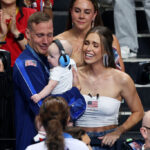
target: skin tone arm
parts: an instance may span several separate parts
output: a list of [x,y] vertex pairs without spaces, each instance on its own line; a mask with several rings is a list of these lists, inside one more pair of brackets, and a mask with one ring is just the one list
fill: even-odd
[[4,20],[5,20],[2,10],[0,8],[0,41],[5,41],[5,36],[6,36],[8,31],[6,23]]
[[[16,14],[15,12],[13,16],[11,16],[11,20],[10,29],[11,33],[13,34],[15,38],[19,37],[20,32],[18,30],[16,26]],[[23,51],[25,48],[26,43],[27,45],[27,40],[25,37],[23,40],[17,41]]]
[[102,138],[102,145],[107,145],[112,146],[115,142],[120,136],[123,133],[128,130],[136,124],[141,120],[144,114],[143,106],[142,105],[139,97],[136,90],[134,83],[131,78],[127,75],[125,74],[124,78],[122,79],[123,81],[121,93],[121,96],[125,99],[132,114],[128,117],[128,119],[113,132],[105,135],[104,137],[100,138],[101,140]]
[[[6,20],[5,17],[5,13],[2,12],[2,10],[0,10],[0,41],[5,41],[5,37],[7,36],[8,31],[8,27],[5,20]],[[19,37],[20,32],[18,30],[16,26],[16,10],[14,10],[14,14],[13,12],[12,16],[10,16],[11,20],[10,25],[10,30],[12,34],[13,34],[15,38]],[[24,38],[23,40],[17,41],[23,51],[25,48],[26,43],[27,45],[27,40]]]
[[119,61],[121,68],[122,71],[125,72],[125,68],[124,65],[121,54],[119,41],[118,40],[114,34],[113,36],[113,42],[112,46],[116,49],[118,53],[120,58]]
[[77,89],[81,90],[81,88],[78,76],[77,72],[74,67],[73,69],[72,67],[73,79],[73,85],[72,83],[73,86],[79,88]]
[[52,7],[50,0],[45,0],[43,10],[43,12],[47,13],[47,14],[53,18]]
[[48,84],[44,87],[42,91],[37,94],[35,94],[30,98],[36,103],[43,98],[47,96],[48,96],[58,83],[58,81],[54,80],[50,80]]

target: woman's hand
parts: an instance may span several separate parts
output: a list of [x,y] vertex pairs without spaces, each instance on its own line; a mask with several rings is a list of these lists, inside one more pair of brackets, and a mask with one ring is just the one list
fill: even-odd
[[6,34],[7,36],[8,30],[6,19],[8,19],[6,14],[5,16],[5,14],[0,8],[0,40],[2,41],[4,37],[5,39]]
[[102,140],[102,144],[101,142],[102,146],[104,145],[107,145],[111,147],[113,146],[115,142],[119,139],[121,134],[119,132],[116,131],[109,133],[102,137],[100,137],[98,138]]
[[16,10],[14,9],[12,14],[11,17],[10,30],[12,34],[13,34],[16,39],[20,33],[17,28],[16,23]]

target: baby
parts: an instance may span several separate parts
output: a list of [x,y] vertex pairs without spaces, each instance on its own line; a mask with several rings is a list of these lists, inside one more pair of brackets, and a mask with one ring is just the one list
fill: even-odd
[[73,59],[70,59],[70,56],[72,52],[72,47],[70,43],[66,40],[54,40],[48,49],[48,61],[52,67],[52,69],[50,69],[50,76],[48,84],[44,87],[42,91],[37,94],[35,94],[30,98],[36,103],[42,99],[50,94],[54,94],[53,95],[57,94],[61,94],[71,89],[72,87],[73,79],[72,68],[76,68],[74,69],[77,70],[75,62]]

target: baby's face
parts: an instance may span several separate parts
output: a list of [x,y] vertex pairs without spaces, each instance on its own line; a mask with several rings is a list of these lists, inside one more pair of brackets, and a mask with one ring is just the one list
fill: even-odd
[[47,59],[48,57],[48,62],[54,67],[59,66],[58,60],[60,56],[59,52],[58,47],[53,44],[48,48],[48,55]]

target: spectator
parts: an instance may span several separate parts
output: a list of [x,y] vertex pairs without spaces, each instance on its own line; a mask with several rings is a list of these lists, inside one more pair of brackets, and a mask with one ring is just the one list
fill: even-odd
[[[136,19],[135,6],[135,0],[115,0],[114,3],[114,19],[116,35],[118,39],[121,46],[121,51],[123,59],[124,58],[132,57],[136,57],[138,52],[138,48],[137,29]],[[143,3],[147,19],[148,26],[150,32],[150,1],[148,0],[141,0]]]
[[33,138],[37,133],[34,123],[35,117],[39,112],[39,105],[34,103],[30,98],[35,93],[31,93],[36,91],[37,92],[41,91],[48,82],[49,74],[49,65],[47,61],[47,57],[48,48],[51,43],[53,39],[53,26],[51,17],[49,15],[42,12],[36,12],[29,17],[26,33],[28,44],[26,48],[16,60],[13,70],[14,89],[15,99],[15,104],[16,138],[16,150],[23,150],[29,145],[32,143]]
[[146,111],[142,121],[142,128],[141,126],[140,131],[142,135],[145,140],[145,144],[143,145],[142,150],[149,150],[150,148],[150,111],[147,111],[147,113]]
[[38,11],[42,11],[48,14],[52,17],[53,17],[52,11],[52,7],[54,3],[53,0],[24,0],[26,7],[33,8],[37,10]]
[[6,41],[6,44],[2,45],[0,45],[0,48],[6,50],[10,52],[11,56],[11,66],[13,66],[16,59],[24,49],[27,42],[26,38],[24,38],[25,34],[25,30],[27,26],[27,21],[30,15],[35,12],[35,10],[30,8],[25,8],[24,1],[25,0],[11,0],[7,1],[5,0],[1,0],[0,3],[0,41]]
[[42,142],[28,146],[26,150],[38,150],[36,149],[45,150],[67,150],[65,149],[74,150],[78,150],[76,149],[83,150],[88,150],[88,148],[85,143],[73,138],[72,137],[71,135],[65,132],[64,132],[70,117],[70,113],[69,107],[67,104],[66,100],[60,97],[47,97],[44,101],[40,109],[40,114],[39,112],[40,119],[46,131],[46,140]]
[[[90,28],[95,26],[99,25],[103,26],[98,6],[98,4],[97,0],[71,0],[71,4],[70,5],[68,23],[67,30],[64,32],[60,34],[55,37],[57,39],[63,39],[67,40],[72,44],[73,48],[73,52],[71,57],[74,59],[78,67],[83,65],[82,50],[83,41],[86,34]],[[115,59],[117,67],[122,70],[124,71],[124,65],[121,57],[120,48],[117,38],[113,35],[113,46],[116,50],[114,50],[115,56],[116,56]],[[119,53],[119,58],[118,56]]]
[[[79,80],[81,87],[81,93],[84,97],[86,101],[87,106],[85,111],[83,115],[76,121],[76,126],[82,127],[86,131],[87,131],[91,139],[95,140],[99,139],[97,145],[91,148],[96,149],[115,149],[114,143],[119,139],[120,135],[125,132],[132,127],[142,119],[144,113],[142,104],[138,95],[134,84],[132,79],[125,73],[116,69],[114,69],[115,65],[113,57],[112,43],[113,39],[111,31],[107,27],[97,26],[90,30],[85,37],[83,48],[83,57],[86,65],[79,69],[78,70]],[[128,105],[131,111],[131,115],[128,118],[123,124],[118,126],[118,120],[119,110],[121,103],[122,99],[124,99]],[[107,58],[107,63],[103,64],[103,58],[105,54]]]

